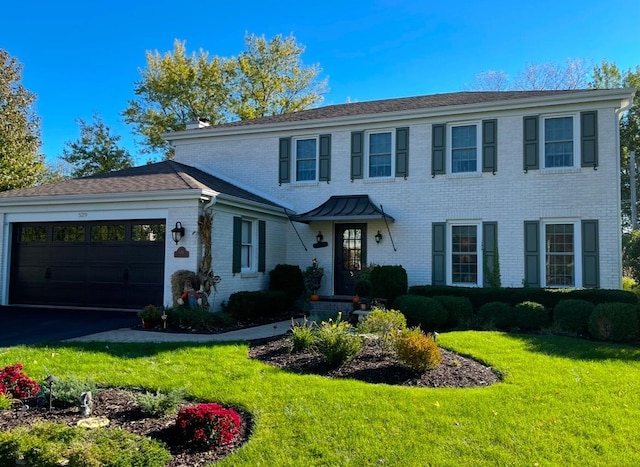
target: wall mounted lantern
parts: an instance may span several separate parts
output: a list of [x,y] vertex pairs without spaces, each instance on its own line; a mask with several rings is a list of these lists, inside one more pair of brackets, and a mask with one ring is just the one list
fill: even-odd
[[316,239],[317,243],[321,243],[323,240],[323,235],[320,230],[319,232],[318,230],[318,234],[316,235]]
[[312,245],[315,248],[320,248],[328,246],[328,242],[324,241],[324,237],[321,231],[318,231],[318,233],[315,238],[316,238],[316,243]]
[[176,222],[175,227],[175,228],[171,230],[172,238],[173,240],[176,244],[177,245],[182,238],[183,238],[185,234],[185,230],[181,223],[182,222]]
[[377,244],[379,244],[381,241],[382,239],[382,235],[379,229],[377,233],[374,237]]

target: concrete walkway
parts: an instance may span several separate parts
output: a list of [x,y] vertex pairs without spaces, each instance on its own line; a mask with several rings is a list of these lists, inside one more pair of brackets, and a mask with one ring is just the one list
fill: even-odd
[[176,333],[157,331],[139,330],[128,328],[123,328],[65,340],[65,342],[104,342],[135,343],[154,342],[158,343],[163,342],[216,342],[245,341],[272,337],[285,334],[291,327],[291,321],[289,320],[270,324],[223,333],[215,334],[202,334]]

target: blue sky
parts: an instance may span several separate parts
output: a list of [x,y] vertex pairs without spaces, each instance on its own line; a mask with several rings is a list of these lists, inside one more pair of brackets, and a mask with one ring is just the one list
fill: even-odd
[[513,76],[530,63],[562,62],[569,58],[587,59],[599,64],[604,58],[625,70],[640,64],[640,36],[635,28],[640,12],[639,0],[596,1],[592,0],[538,0],[530,2],[482,1],[440,2],[425,0],[406,1],[400,0],[359,1],[327,0],[323,2],[280,1],[196,1],[188,2],[135,0],[49,1],[11,1],[2,7],[3,19],[0,34],[0,45],[23,64],[23,84],[38,96],[36,110],[42,121],[43,152],[51,163],[62,153],[65,142],[78,139],[77,117],[90,121],[97,111],[140,164],[150,157],[140,154],[130,127],[122,123],[121,113],[133,97],[134,84],[145,65],[145,51],[172,51],[174,39],[186,40],[188,53],[202,49],[213,55],[229,57],[243,51],[245,32],[270,37],[293,34],[298,42],[307,48],[301,59],[308,64],[319,64],[330,86],[323,105],[463,90],[479,72],[501,69]]

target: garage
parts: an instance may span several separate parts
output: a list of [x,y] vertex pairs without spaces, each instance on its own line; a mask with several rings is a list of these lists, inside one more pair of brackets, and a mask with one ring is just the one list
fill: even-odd
[[148,304],[163,305],[166,219],[75,222],[33,222],[12,224],[11,258],[9,288],[9,304],[48,305],[99,308],[139,309]]

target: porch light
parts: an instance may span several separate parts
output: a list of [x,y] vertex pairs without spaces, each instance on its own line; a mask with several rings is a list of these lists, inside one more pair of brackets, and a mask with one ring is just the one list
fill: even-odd
[[184,237],[185,231],[184,227],[182,226],[181,222],[177,222],[176,221],[175,228],[171,230],[172,238],[176,245],[178,244],[180,240]]
[[374,237],[377,244],[379,244],[382,239],[382,235],[380,231],[379,229]]
[[318,244],[322,242],[324,237],[323,238],[323,233],[322,235],[321,231],[318,231],[318,234],[316,236],[316,240]]

